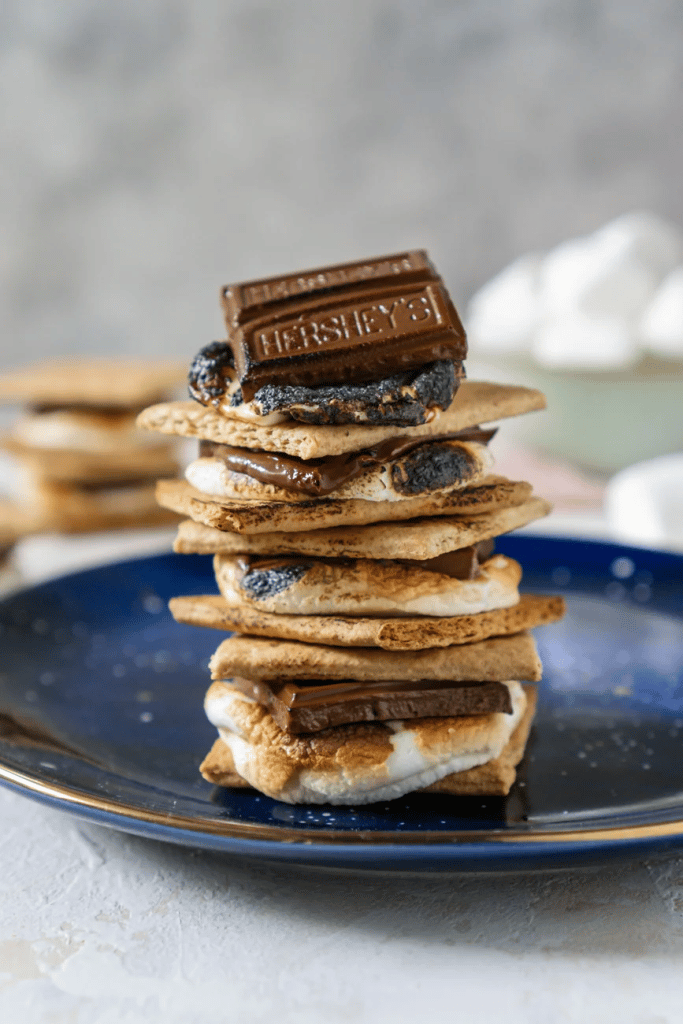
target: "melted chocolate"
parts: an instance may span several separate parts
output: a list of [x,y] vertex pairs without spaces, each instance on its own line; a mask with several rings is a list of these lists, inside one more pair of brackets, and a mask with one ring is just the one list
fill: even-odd
[[[444,440],[476,441],[486,444],[496,431],[473,427],[457,433],[425,438],[412,438],[404,436],[385,440],[363,451],[320,459],[306,460],[280,453],[234,447],[204,440],[200,441],[200,457],[212,457],[220,459],[231,472],[244,474],[262,482],[287,490],[302,492],[317,497],[328,495],[348,481],[360,475],[369,468],[393,461],[415,449]],[[412,487],[411,482],[399,479],[399,486],[403,489]],[[443,457],[436,470],[443,473]]]
[[479,568],[481,563],[491,556],[495,547],[493,539],[480,542],[476,545],[469,546],[446,553],[431,559],[421,560],[401,560],[403,564],[417,567],[454,578],[465,580],[475,579],[479,574]]
[[336,683],[314,680],[253,681],[235,677],[232,685],[267,708],[282,729],[291,733],[316,732],[329,727],[357,722],[401,720],[425,717],[442,717],[489,714],[493,712],[511,713],[512,709],[508,688],[501,682],[455,682],[430,680],[373,682],[369,681],[345,681]]

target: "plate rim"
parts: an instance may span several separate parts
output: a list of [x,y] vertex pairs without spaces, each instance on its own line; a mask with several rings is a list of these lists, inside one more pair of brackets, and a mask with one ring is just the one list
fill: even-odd
[[499,845],[506,846],[585,843],[590,842],[614,842],[683,837],[683,818],[651,824],[544,831],[536,832],[506,832],[497,828],[478,832],[441,830],[404,832],[372,830],[321,830],[261,824],[222,818],[204,821],[187,816],[145,810],[113,799],[90,797],[69,786],[47,783],[29,774],[7,766],[0,755],[0,782],[15,790],[24,791],[39,800],[60,804],[66,803],[64,810],[73,813],[90,810],[117,820],[131,820],[154,826],[163,826],[186,832],[237,839],[252,839],[275,846],[280,844],[329,847],[368,846],[462,846],[479,844],[489,847]]

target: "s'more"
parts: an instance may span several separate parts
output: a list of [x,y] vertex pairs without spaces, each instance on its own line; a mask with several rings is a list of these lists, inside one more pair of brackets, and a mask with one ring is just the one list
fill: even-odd
[[160,505],[181,515],[175,551],[212,555],[217,593],[172,599],[170,608],[177,621],[216,629],[224,634],[212,660],[205,712],[219,735],[200,768],[205,778],[219,786],[250,787],[288,803],[364,804],[417,791],[439,792],[446,798],[475,794],[506,795],[513,785],[531,728],[542,669],[531,629],[562,618],[562,598],[522,592],[522,565],[496,550],[496,538],[548,514],[551,506],[527,484],[497,475],[489,444],[502,419],[543,410],[546,399],[536,390],[465,379],[466,333],[443,281],[424,250],[416,250],[226,286],[220,292],[227,337],[204,347],[190,364],[188,401],[156,403],[139,414],[138,425],[151,431],[199,440],[198,451],[183,480],[161,481],[156,489]]
[[0,374],[0,402],[21,406],[18,416],[0,441],[0,445],[14,460],[19,470],[11,513],[31,525],[30,532],[77,533],[177,523],[178,517],[156,503],[155,490],[157,478],[177,475],[179,468],[174,444],[137,429],[136,418],[141,409],[174,393],[182,383],[185,368],[176,362],[129,359],[110,360],[81,358],[37,363]]

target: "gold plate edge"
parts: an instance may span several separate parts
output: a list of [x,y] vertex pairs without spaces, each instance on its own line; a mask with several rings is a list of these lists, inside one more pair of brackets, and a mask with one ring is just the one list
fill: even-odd
[[524,844],[599,842],[607,840],[618,841],[683,836],[683,819],[651,825],[532,833],[507,833],[494,830],[484,833],[458,832],[430,832],[418,833],[329,831],[323,834],[313,830],[291,829],[240,822],[230,820],[226,822],[210,820],[202,821],[188,817],[142,810],[134,806],[103,798],[89,797],[67,787],[43,782],[0,763],[0,778],[18,787],[51,799],[64,800],[76,807],[80,806],[148,823],[200,833],[238,838],[267,840],[271,842],[308,845],[318,843],[322,845],[364,843],[382,845],[406,845],[458,843],[483,843]]

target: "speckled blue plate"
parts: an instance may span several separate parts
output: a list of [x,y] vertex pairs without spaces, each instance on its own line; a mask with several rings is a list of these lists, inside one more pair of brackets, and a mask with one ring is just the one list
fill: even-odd
[[0,604],[0,781],[51,805],[99,823],[149,837],[253,857],[331,867],[413,871],[514,870],[564,865],[683,846],[683,557],[607,544],[527,537],[501,538],[497,548],[517,558],[525,568],[524,589],[565,593],[569,610],[565,621],[536,632],[546,672],[535,725],[517,785],[506,800],[415,795],[398,801],[354,808],[291,807],[247,790],[219,790],[202,781],[196,768],[216,736],[201,711],[209,658],[222,638],[219,632],[175,624],[165,608],[169,596],[215,591],[210,557],[168,555],[126,562],[72,575],[15,595]]

